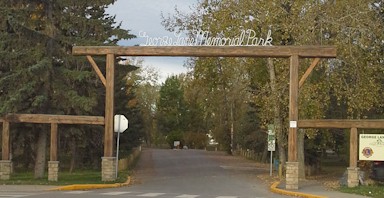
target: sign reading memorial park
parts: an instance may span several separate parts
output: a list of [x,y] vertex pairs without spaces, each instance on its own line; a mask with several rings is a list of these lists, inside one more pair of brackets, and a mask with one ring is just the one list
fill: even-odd
[[152,37],[143,31],[139,32],[139,37],[144,38],[146,42],[140,46],[272,46],[271,30],[268,31],[265,37],[259,37],[254,30],[249,29],[240,31],[236,36],[232,37],[225,37],[223,33],[218,34],[214,36],[211,36],[210,32],[201,30],[193,31],[191,37],[186,37],[179,33],[174,33],[174,37],[168,36],[156,37]]
[[384,134],[360,134],[359,143],[359,160],[380,161],[384,161]]

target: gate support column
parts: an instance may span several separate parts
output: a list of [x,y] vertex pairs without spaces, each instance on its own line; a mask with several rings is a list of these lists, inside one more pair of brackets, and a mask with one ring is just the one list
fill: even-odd
[[106,90],[105,113],[105,122],[104,145],[104,156],[102,159],[102,181],[113,181],[116,179],[116,175],[114,165],[116,159],[113,156],[113,131],[114,123],[113,125],[114,117],[114,74],[115,54],[107,54],[106,59]]
[[358,143],[358,133],[357,128],[351,128],[350,137],[350,164],[348,168],[347,169],[347,175],[348,175],[347,179],[347,183],[348,187],[355,187],[359,185],[359,168],[357,167],[357,163]]
[[12,164],[10,160],[1,160],[0,163],[0,180],[9,180],[10,178],[11,170],[11,166]]
[[102,181],[112,181],[116,180],[116,157],[102,157]]
[[0,162],[0,180],[8,180],[10,179],[11,169],[12,164],[9,157],[10,156],[9,153],[9,133],[10,129],[9,125],[10,123],[6,120],[4,120],[2,124],[3,125],[2,132],[2,159]]
[[49,161],[48,164],[48,181],[58,181],[59,167],[59,161]]
[[299,183],[299,174],[298,172],[299,164],[297,160],[297,133],[298,111],[298,97],[299,81],[298,77],[299,63],[299,55],[292,55],[290,58],[290,82],[289,106],[289,121],[288,148],[288,158],[286,174],[286,189],[291,189],[295,190],[298,189]]
[[297,190],[298,189],[299,181],[299,176],[298,178],[299,172],[299,163],[297,162],[286,162],[286,189],[293,189]]
[[59,161],[57,161],[57,146],[58,124],[56,123],[51,123],[50,146],[50,160],[48,163],[48,181],[58,181],[59,167]]

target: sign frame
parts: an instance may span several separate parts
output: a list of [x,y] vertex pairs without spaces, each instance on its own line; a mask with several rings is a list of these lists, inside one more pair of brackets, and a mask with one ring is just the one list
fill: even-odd
[[384,134],[360,134],[359,137],[359,160],[370,161],[384,161]]

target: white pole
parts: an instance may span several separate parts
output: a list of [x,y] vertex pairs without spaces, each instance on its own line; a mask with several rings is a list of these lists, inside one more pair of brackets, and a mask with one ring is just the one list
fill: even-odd
[[121,115],[119,115],[118,118],[119,118],[118,121],[118,127],[117,134],[118,132],[117,141],[116,145],[117,144],[116,159],[116,180],[118,176],[118,170],[119,154],[119,148],[120,132],[120,123]]
[[272,162],[273,156],[272,158],[273,152],[274,151],[271,151],[270,160],[270,176],[272,176]]

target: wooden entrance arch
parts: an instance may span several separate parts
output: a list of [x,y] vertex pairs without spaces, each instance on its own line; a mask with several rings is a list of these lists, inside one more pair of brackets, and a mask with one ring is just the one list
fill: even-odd
[[[108,46],[75,46],[72,51],[73,55],[85,55],[88,59],[106,88],[105,121],[104,152],[104,157],[102,161],[102,174],[103,180],[108,180],[108,178],[113,178],[114,171],[107,171],[112,167],[115,159],[112,157],[113,151],[113,138],[114,92],[114,78],[115,56],[173,56],[196,57],[249,57],[272,58],[290,58],[290,72],[289,117],[290,125],[288,139],[288,157],[286,179],[286,189],[298,189],[297,139],[298,105],[299,81],[299,58],[316,58],[300,80],[301,86],[319,60],[319,58],[336,58],[336,48],[332,46],[153,46],[134,46],[130,47]],[[106,74],[104,76],[91,56],[106,56]]]

